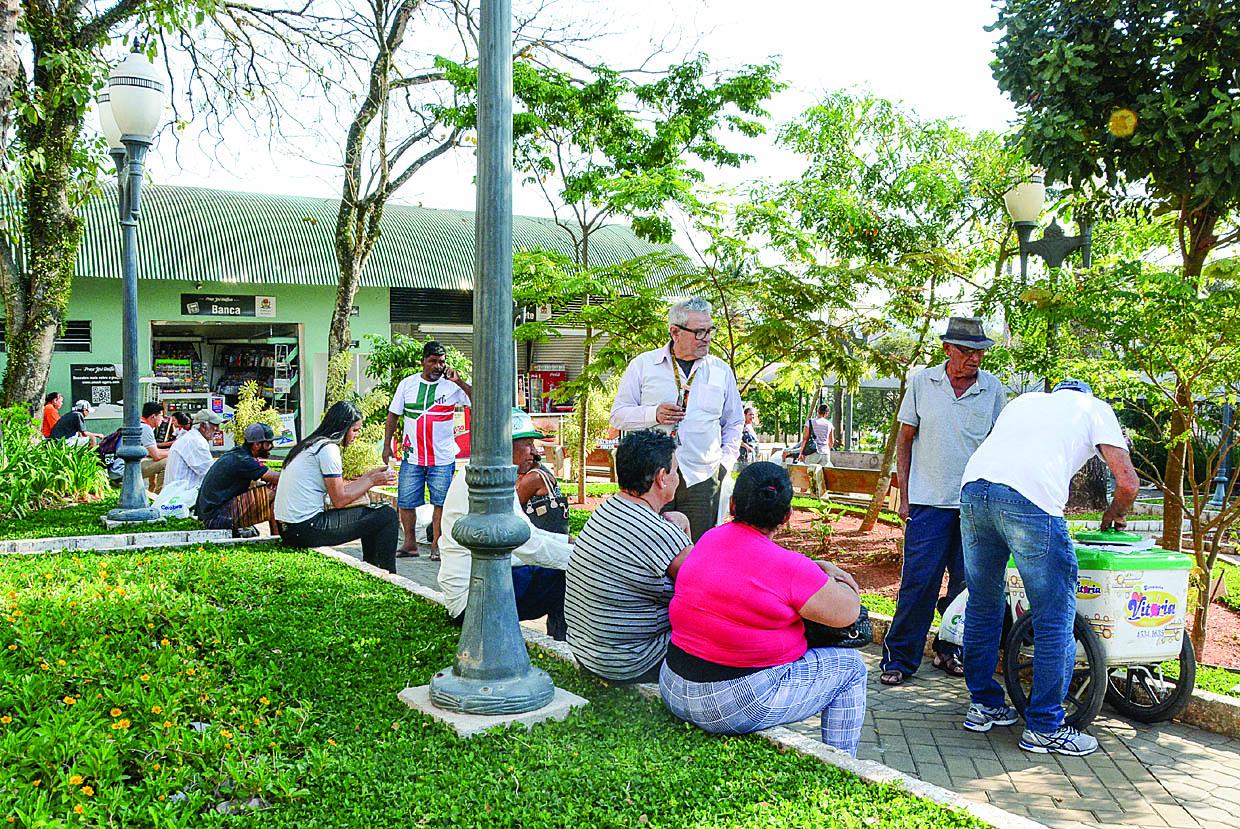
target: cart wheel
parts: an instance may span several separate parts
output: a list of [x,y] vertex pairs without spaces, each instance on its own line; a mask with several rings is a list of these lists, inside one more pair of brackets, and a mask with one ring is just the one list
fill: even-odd
[[1120,666],[1109,669],[1106,696],[1106,701],[1125,717],[1145,724],[1169,720],[1179,714],[1188,703],[1194,687],[1196,668],[1195,652],[1187,633],[1185,632],[1176,669],[1168,670],[1168,663],[1157,664]]
[[[1083,730],[1099,713],[1106,695],[1106,671],[1104,650],[1101,641],[1085,619],[1079,613],[1075,615],[1073,630],[1075,642],[1078,647],[1078,657],[1064,702],[1066,724]],[[1036,611],[1029,611],[1014,623],[1003,655],[1003,672],[1009,696],[1022,717],[1027,706],[1033,678],[1034,630]],[[1083,650],[1083,662],[1080,657]]]

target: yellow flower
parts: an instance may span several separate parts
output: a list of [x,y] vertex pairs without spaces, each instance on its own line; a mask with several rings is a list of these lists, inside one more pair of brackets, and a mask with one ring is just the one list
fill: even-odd
[[222,728],[220,732],[223,737],[228,738],[232,738],[232,732]]
[[158,771],[161,767],[159,763],[154,763],[152,767],[153,771]]
[[338,745],[334,739],[330,738],[326,741],[331,745],[334,746]]
[[75,705],[77,700],[74,697],[70,696],[65,696],[62,701],[67,705]]
[[45,671],[50,669],[50,667],[48,663],[44,662],[40,664],[40,669]]
[[162,638],[160,641],[161,646],[165,646],[165,647],[170,645],[170,640],[166,638]]
[[0,716],[0,724],[10,724],[12,721],[12,717],[9,715]]
[[87,785],[81,788],[81,791],[85,796],[90,797],[94,795],[95,791],[91,786]]
[[1108,121],[1108,130],[1117,137],[1124,138],[1132,136],[1135,132],[1139,120],[1135,112],[1127,108],[1120,108],[1112,111]]
[[63,667],[67,665],[67,662],[63,659],[58,659],[57,662],[58,666],[59,666]]
[[194,676],[196,672],[196,669],[192,668],[190,668],[186,670],[186,674],[189,676]]
[[162,706],[156,705],[150,708],[151,713],[156,714],[162,713]]
[[126,591],[122,588],[117,588],[115,592],[118,596],[122,596],[122,597],[126,595]]
[[114,707],[110,711],[110,716],[115,717],[119,717],[122,713],[122,709]]
[[77,603],[76,601],[72,601],[68,604],[71,609],[77,607]]
[[73,786],[78,786],[83,783],[84,779],[81,775],[74,774],[70,777],[69,784]]
[[80,804],[76,804],[73,809],[74,813],[80,815],[84,813],[84,807]]
[[259,700],[261,704],[265,705],[269,704],[269,699],[265,696],[261,696]]
[[162,794],[158,796],[158,800],[162,802],[166,800],[166,795]]
[[13,651],[17,650],[18,646],[15,644],[11,644],[9,645],[8,646],[8,650]]
[[19,610],[14,610],[12,614],[15,617],[21,617],[23,614],[23,612]]
[[113,726],[120,729],[125,729],[129,728],[131,724],[128,719],[121,719]]
[[146,682],[150,680],[150,675],[148,674],[143,674],[139,677],[141,681]]
[[101,579],[106,579],[108,576],[108,572],[104,569],[99,570],[99,575]]
[[31,782],[32,787],[39,787],[41,784],[41,779],[36,779]]

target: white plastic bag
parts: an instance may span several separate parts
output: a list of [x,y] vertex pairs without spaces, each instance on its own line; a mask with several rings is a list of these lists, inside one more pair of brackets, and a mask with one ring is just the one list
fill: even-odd
[[730,501],[734,486],[734,480],[730,469],[724,476],[721,482],[716,522],[716,526],[731,521],[730,506]]
[[942,620],[939,631],[939,640],[963,646],[965,612],[968,598],[968,589],[966,588],[955,598],[942,615]]
[[186,481],[174,481],[164,486],[154,501],[153,505],[164,518],[189,518],[190,509],[197,501],[198,487],[189,485]]

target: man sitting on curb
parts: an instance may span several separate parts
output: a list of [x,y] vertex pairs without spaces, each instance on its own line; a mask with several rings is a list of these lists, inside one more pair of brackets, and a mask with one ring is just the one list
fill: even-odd
[[165,487],[180,483],[188,489],[198,489],[213,462],[210,445],[223,421],[222,415],[204,408],[193,415],[191,428],[183,432],[173,443],[170,449],[165,475]]
[[[513,512],[530,526],[530,539],[513,551],[512,578],[519,620],[535,619],[547,616],[547,634],[562,642],[567,636],[564,615],[565,575],[572,549],[567,535],[548,532],[532,525],[520,506],[515,488],[512,496]],[[469,512],[466,475],[456,475],[448,491],[444,505],[440,543],[441,560],[438,579],[449,616],[457,623],[462,622],[468,601],[472,562],[471,553],[454,538],[452,532],[455,524]],[[512,459],[517,468],[517,479],[533,469],[536,461],[534,441],[546,437],[535,428],[528,414],[514,407],[512,414]]]
[[243,444],[225,453],[209,469],[200,486],[195,511],[198,517],[208,529],[230,529],[235,537],[247,538],[259,535],[254,525],[267,521],[273,535],[279,534],[273,514],[274,489],[281,473],[268,469],[261,461],[269,457],[274,444],[274,432],[266,423],[255,423],[245,427]]
[[1098,739],[1064,723],[1063,700],[1072,678],[1076,649],[1074,634],[1078,561],[1063,513],[1072,476],[1094,455],[1100,455],[1117,479],[1113,500],[1103,515],[1101,529],[1121,528],[1138,491],[1138,481],[1117,416],[1109,405],[1093,397],[1090,387],[1081,380],[1065,379],[1050,393],[1026,393],[1007,405],[964,469],[961,499],[961,523],[968,594],[964,630],[965,676],[972,700],[963,724],[967,730],[986,732],[994,725],[1016,724],[1017,710],[1005,704],[1004,690],[994,678],[1006,605],[1004,593],[1007,561],[1014,557],[1037,626],[1032,689],[1025,713],[1026,725],[1019,746],[1028,752],[1084,756],[1097,750]]

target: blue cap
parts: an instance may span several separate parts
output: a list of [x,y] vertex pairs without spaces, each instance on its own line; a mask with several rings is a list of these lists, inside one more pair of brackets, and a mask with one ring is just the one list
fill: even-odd
[[1071,390],[1080,392],[1089,395],[1093,394],[1092,390],[1088,383],[1082,380],[1073,378],[1066,378],[1053,387],[1052,392],[1056,392],[1062,390]]

